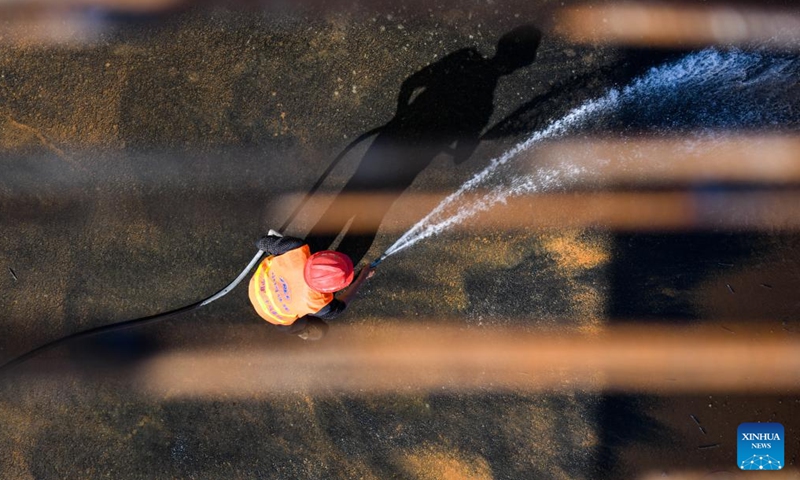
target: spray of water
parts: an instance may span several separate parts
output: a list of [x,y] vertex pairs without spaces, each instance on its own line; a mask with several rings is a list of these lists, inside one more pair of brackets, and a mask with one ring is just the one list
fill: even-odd
[[[791,106],[773,92],[784,92],[793,87],[799,67],[797,59],[784,59],[739,51],[725,52],[709,49],[686,56],[673,63],[654,68],[622,89],[612,89],[600,98],[588,101],[491,161],[489,165],[472,177],[403,235],[383,255],[392,255],[432,236],[439,234],[473,216],[518,195],[563,190],[587,173],[589,166],[573,164],[567,158],[556,167],[541,168],[533,173],[517,173],[512,168],[522,152],[528,152],[543,142],[576,133],[591,125],[623,130],[632,124],[639,129],[649,127],[663,133],[681,129],[748,128],[797,122]],[[461,201],[465,193],[472,193],[469,204]]]

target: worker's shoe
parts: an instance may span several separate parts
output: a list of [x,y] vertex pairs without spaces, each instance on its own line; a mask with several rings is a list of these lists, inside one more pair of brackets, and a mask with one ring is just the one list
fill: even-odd
[[302,339],[308,341],[316,341],[320,340],[324,337],[327,330],[327,324],[309,323],[297,336]]

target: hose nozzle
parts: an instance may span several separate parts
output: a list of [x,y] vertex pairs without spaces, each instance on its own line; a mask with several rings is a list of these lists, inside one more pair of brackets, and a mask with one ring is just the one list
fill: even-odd
[[388,255],[384,254],[380,256],[380,257],[376,259],[369,265],[370,269],[373,269],[377,267]]

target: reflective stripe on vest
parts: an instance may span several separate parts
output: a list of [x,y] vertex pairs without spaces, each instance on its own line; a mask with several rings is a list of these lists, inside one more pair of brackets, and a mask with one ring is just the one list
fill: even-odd
[[305,264],[310,255],[308,244],[278,256],[271,256],[261,262],[250,282],[249,289],[249,296],[252,304],[257,313],[268,322],[279,325],[288,325],[293,323],[296,319],[306,315],[316,313],[333,299],[333,294],[324,294],[311,289],[305,282],[303,274]]

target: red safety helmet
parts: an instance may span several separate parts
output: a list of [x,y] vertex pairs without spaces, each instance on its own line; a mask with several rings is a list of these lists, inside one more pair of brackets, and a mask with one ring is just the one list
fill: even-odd
[[325,250],[316,253],[310,256],[306,262],[304,268],[304,278],[307,284],[314,290],[323,293],[332,293],[340,290],[346,287],[352,282],[354,275],[353,265],[351,259],[346,255],[335,251]]

